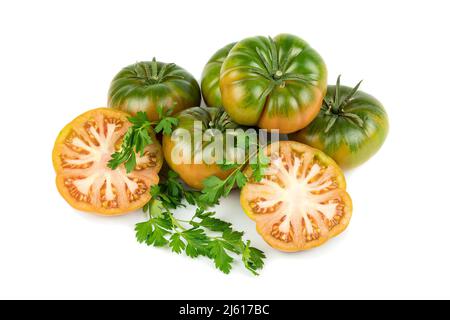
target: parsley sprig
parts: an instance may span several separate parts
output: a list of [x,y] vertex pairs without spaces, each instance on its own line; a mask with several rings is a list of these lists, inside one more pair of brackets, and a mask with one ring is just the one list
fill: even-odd
[[[220,198],[228,196],[234,186],[238,186],[240,189],[244,187],[250,178],[243,172],[244,167],[249,163],[252,170],[251,177],[254,181],[258,182],[262,180],[264,173],[270,162],[268,158],[263,151],[263,146],[258,143],[253,141],[250,136],[249,136],[244,133],[245,137],[246,160],[241,163],[229,163],[225,162],[219,166],[224,170],[232,170],[231,174],[223,180],[215,176],[209,177],[203,181],[204,188],[201,192],[200,198],[201,202],[209,206],[218,205]],[[252,152],[249,150],[255,150]]]
[[[158,186],[153,186],[151,190],[152,200],[143,208],[149,215],[149,220],[136,225],[136,237],[138,242],[159,247],[169,246],[172,251],[178,254],[183,253],[191,258],[204,257],[213,260],[216,268],[227,274],[231,271],[233,263],[238,256],[245,267],[254,274],[258,276],[258,271],[263,268],[265,255],[262,251],[251,246],[251,242],[243,239],[244,233],[236,231],[232,228],[231,224],[216,217],[215,212],[207,210],[201,198],[202,192],[186,190],[179,181],[178,176],[175,172],[169,171],[168,178]],[[189,204],[198,206],[195,213],[189,220],[183,220],[175,217],[173,210],[178,208],[185,207],[184,200]]]
[[[138,242],[157,247],[168,247],[177,254],[183,253],[191,258],[204,257],[213,260],[216,268],[227,274],[231,271],[234,261],[239,257],[246,269],[255,275],[264,267],[265,254],[257,248],[251,246],[251,241],[243,239],[244,233],[234,230],[231,224],[216,217],[215,212],[207,209],[219,203],[220,198],[228,196],[235,185],[241,188],[247,183],[249,178],[242,172],[245,165],[249,162],[252,169],[252,179],[260,181],[269,161],[262,151],[262,147],[257,144],[256,151],[248,155],[242,164],[225,163],[220,165],[223,170],[232,170],[231,174],[223,180],[213,175],[203,181],[204,189],[200,191],[189,190],[181,184],[178,174],[173,171],[169,171],[165,180],[158,185],[152,186],[151,191],[152,198],[143,208],[150,218],[146,221],[135,225],[136,237]],[[158,107],[159,121],[150,121],[145,112],[140,112],[129,118],[132,125],[125,135],[120,150],[112,155],[112,159],[107,165],[114,170],[123,163],[128,173],[135,169],[137,154],[143,155],[147,146],[153,143],[152,131],[169,135],[178,124],[178,119],[170,116],[172,111],[164,112],[163,107]],[[195,214],[187,221],[176,217],[174,210],[186,207],[186,203],[196,207]],[[251,138],[246,136],[246,147],[248,151],[252,145]]]
[[171,134],[172,128],[178,124],[178,119],[169,115],[173,112],[173,108],[166,111],[162,106],[158,106],[157,110],[159,117],[159,121],[150,121],[145,112],[139,112],[133,117],[128,118],[132,125],[124,136],[120,150],[112,154],[111,159],[107,166],[114,170],[123,163],[128,174],[136,168],[136,159],[138,154],[142,157],[145,151],[145,148],[153,143],[152,132],[167,134]]

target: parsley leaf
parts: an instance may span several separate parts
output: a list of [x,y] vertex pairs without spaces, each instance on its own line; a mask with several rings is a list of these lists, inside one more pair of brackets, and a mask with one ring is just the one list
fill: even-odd
[[237,171],[236,176],[236,183],[239,188],[243,188],[247,182],[248,180],[244,173],[240,171]]
[[[219,203],[220,198],[228,196],[235,185],[237,185],[240,189],[244,187],[250,178],[257,182],[261,181],[270,162],[270,160],[264,153],[264,148],[256,142],[253,142],[252,136],[246,135],[246,149],[248,154],[253,149],[257,149],[253,153],[248,155],[247,159],[241,164],[230,164],[225,162],[219,166],[224,170],[229,170],[234,169],[228,177],[223,180],[215,176],[208,177],[203,182],[204,187],[201,192],[200,199],[204,207],[213,206]],[[248,162],[251,169],[251,176],[247,177],[242,171]]]
[[146,222],[137,224],[135,229],[137,241],[141,243],[145,242],[148,245],[153,245],[157,247],[161,247],[167,245],[168,241],[165,236],[169,234],[169,230],[172,228],[170,222],[163,218],[159,217],[160,218],[154,218]]
[[128,120],[133,124],[124,135],[122,145],[119,151],[112,154],[111,159],[108,164],[111,169],[115,169],[124,163],[128,174],[133,171],[136,165],[136,154],[143,155],[147,146],[153,143],[153,141],[150,133],[152,124],[148,119],[146,112],[139,112],[133,117],[129,117]]
[[[224,180],[214,176],[210,177],[204,181],[205,188],[201,191],[195,191],[186,189],[175,172],[169,171],[165,180],[158,185],[152,186],[150,191],[152,198],[142,209],[150,215],[148,221],[136,224],[136,238],[139,243],[144,243],[150,246],[170,248],[173,252],[195,258],[202,256],[212,260],[216,268],[227,274],[232,270],[235,255],[240,256],[243,264],[253,275],[258,275],[257,271],[263,268],[265,256],[263,252],[250,246],[250,241],[243,241],[244,232],[234,231],[230,223],[215,217],[215,212],[205,209],[218,203],[220,198],[228,195],[236,184],[240,189],[246,184],[249,178],[241,171],[250,158],[249,156],[243,164],[224,163],[219,165],[225,170],[233,170],[231,174]],[[124,136],[121,149],[113,154],[108,166],[114,170],[123,163],[128,173],[133,171],[136,165],[138,155],[143,155],[147,146],[153,143],[153,126],[154,132],[169,135],[178,124],[178,119],[170,116],[172,109],[166,111],[161,106],[157,108],[159,121],[153,122],[149,120],[146,113],[140,111],[133,117],[128,118],[132,125]],[[186,207],[185,203],[198,207],[190,220],[184,220],[176,218],[172,210]],[[259,156],[255,164],[250,165],[253,171],[252,178],[256,180],[262,178],[265,167]],[[263,153],[258,145],[258,155]],[[249,138],[246,147],[250,146]]]
[[264,260],[266,257],[264,253],[260,250],[256,248],[250,246],[250,242],[248,240],[243,251],[242,256],[242,260],[246,268],[250,271],[255,275],[259,275],[260,274],[256,271],[263,268],[264,264]]
[[257,156],[257,160],[255,163],[251,163],[250,166],[252,170],[252,175],[253,179],[257,182],[261,181],[264,175],[264,173],[268,166],[270,162],[270,159],[266,156],[261,148],[258,151]]
[[157,110],[159,117],[159,121],[150,121],[146,113],[141,111],[134,116],[128,118],[132,125],[124,135],[122,144],[120,150],[111,155],[111,159],[108,163],[108,167],[112,169],[116,169],[123,163],[128,174],[136,168],[136,154],[143,156],[145,151],[145,148],[153,143],[153,138],[152,137],[153,131],[157,133],[161,132],[165,135],[171,135],[174,126],[178,125],[178,119],[174,117],[169,117],[173,110],[173,109],[164,110],[163,106],[158,106]]
[[213,240],[210,244],[210,250],[211,256],[214,260],[216,268],[217,268],[226,274],[230,273],[232,267],[231,264],[233,262],[233,258],[229,255],[227,253],[225,249],[222,241],[215,239],[217,240]]
[[[183,253],[188,257],[195,258],[202,256],[212,260],[216,268],[227,274],[232,270],[234,260],[233,256],[241,256],[242,263],[249,271],[256,275],[258,270],[263,268],[264,253],[250,246],[250,241],[243,241],[244,233],[233,230],[231,223],[227,222],[216,217],[214,211],[206,211],[205,204],[201,198],[204,194],[196,191],[188,190],[182,185],[177,174],[173,171],[169,171],[165,180],[158,185],[151,188],[152,199],[143,209],[150,213],[148,221],[136,225],[136,237],[139,242],[158,247],[166,246],[179,255]],[[198,207],[190,220],[177,219],[171,210],[185,207],[184,201]]]
[[181,238],[181,234],[179,233],[175,233],[171,235],[169,247],[170,246],[172,249],[172,251],[178,254],[179,254],[186,249],[186,245]]
[[164,135],[168,135],[172,134],[173,128],[177,126],[179,122],[178,118],[168,116],[173,112],[173,109],[168,109],[166,113],[164,109],[162,106],[158,106],[157,109],[160,121],[159,122],[156,126],[155,128],[155,132],[158,133],[162,132]]
[[148,221],[146,222],[144,222],[136,224],[135,230],[136,232],[136,238],[139,243],[143,243],[147,241],[149,234],[153,231],[153,227],[151,223]]
[[204,230],[199,228],[191,228],[193,229],[186,230],[182,233],[182,237],[187,241],[186,255],[192,258],[195,258],[199,256],[208,256],[208,251],[209,239]]
[[210,230],[216,232],[224,232],[230,229],[231,227],[231,223],[226,222],[217,218],[207,216],[203,218],[202,218],[201,222],[197,222],[199,223],[193,221],[191,224],[198,227],[202,227]]

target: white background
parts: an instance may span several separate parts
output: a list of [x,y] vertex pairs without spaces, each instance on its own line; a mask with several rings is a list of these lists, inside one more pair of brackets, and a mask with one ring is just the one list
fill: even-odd
[[[229,1],[15,1],[0,3],[0,129],[1,145],[0,168],[0,298],[213,298],[234,299],[393,298],[450,298],[450,220],[449,147],[450,105],[448,97],[450,64],[449,19],[449,1]],[[192,260],[165,250],[139,245],[134,238],[134,224],[144,219],[140,212],[117,218],[104,218],[73,211],[59,195],[55,187],[51,156],[53,143],[60,129],[73,118],[89,109],[105,105],[110,79],[125,65],[156,56],[159,60],[178,63],[199,78],[204,64],[215,51],[224,45],[248,36],[277,34],[283,32],[293,33],[307,40],[325,58],[331,84],[341,72],[345,84],[352,85],[364,78],[362,89],[374,95],[383,102],[390,116],[391,130],[385,145],[373,159],[347,174],[349,192],[354,200],[354,216],[347,232],[320,248],[299,254],[284,254],[269,248],[254,231],[254,225],[242,212],[235,193],[218,208],[219,215],[229,220],[269,256],[261,277],[253,277],[237,264],[231,275],[223,275],[206,260]]]

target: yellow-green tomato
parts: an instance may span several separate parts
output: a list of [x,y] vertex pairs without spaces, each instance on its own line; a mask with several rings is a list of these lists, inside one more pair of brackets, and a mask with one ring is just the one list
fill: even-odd
[[281,133],[292,133],[305,127],[315,118],[319,111],[327,88],[327,70],[324,62],[318,53],[303,40],[293,35],[287,34],[280,34],[274,38],[257,36],[245,39],[234,45],[223,63],[220,74],[220,89],[222,102],[225,109],[235,122],[242,125],[255,126],[270,130],[277,129]]
[[[165,160],[172,170],[176,172],[187,185],[196,189],[202,189],[204,180],[212,176],[224,179],[230,175],[233,170],[224,170],[218,163],[224,159],[214,152],[209,152],[215,149],[217,141],[222,141],[223,155],[233,151],[234,145],[226,145],[228,135],[233,136],[233,130],[240,128],[237,124],[233,122],[223,108],[193,107],[177,114],[178,123],[171,136],[164,135],[163,140],[163,151]],[[208,135],[210,139],[202,139]],[[206,155],[211,155],[208,160]]]
[[236,43],[231,43],[217,51],[209,60],[205,66],[202,74],[201,85],[202,94],[205,102],[207,106],[212,107],[221,107],[222,103],[220,89],[219,84],[220,72],[222,65],[224,61],[231,49]]
[[290,135],[290,139],[301,142],[322,150],[336,161],[342,168],[349,169],[364,163],[380,149],[386,139],[389,129],[388,115],[380,102],[372,96],[362,91],[358,90],[360,83],[354,88],[340,85],[339,77],[337,84],[329,87],[320,112],[316,119],[307,127],[294,134]]
[[159,62],[154,59],[151,61],[145,61],[130,65],[122,69],[114,78],[111,83],[108,95],[108,106],[117,109],[127,112],[133,115],[140,111],[146,112],[150,120],[154,121],[159,119],[157,108],[161,106],[166,110],[172,109],[173,113],[192,107],[199,105],[201,100],[201,95],[199,85],[193,76],[185,70],[175,64]]

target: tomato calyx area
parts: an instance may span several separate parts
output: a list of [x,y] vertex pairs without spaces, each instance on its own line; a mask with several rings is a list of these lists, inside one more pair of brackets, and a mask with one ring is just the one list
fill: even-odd
[[135,78],[140,80],[149,85],[153,85],[161,83],[169,79],[179,79],[183,80],[185,78],[178,74],[173,73],[175,64],[171,63],[159,65],[154,57],[150,63],[146,62],[137,62],[134,66]]
[[211,113],[211,119],[207,122],[208,129],[216,129],[222,132],[222,133],[226,132],[227,129],[236,129],[239,127],[238,126],[231,118],[226,112],[223,107],[219,107],[215,113]]
[[364,120],[357,114],[346,111],[346,107],[357,92],[362,82],[362,80],[354,87],[343,98],[341,95],[341,85],[340,83],[341,75],[339,75],[336,83],[335,90],[335,96],[331,99],[324,98],[323,103],[321,108],[325,115],[329,116],[328,124],[325,130],[325,133],[328,133],[334,125],[339,117],[343,118],[351,122],[360,128],[364,128]]
[[258,56],[264,67],[262,72],[256,68],[252,68],[252,72],[260,75],[270,81],[270,84],[268,88],[266,95],[272,90],[276,87],[285,87],[287,81],[297,81],[309,84],[312,84],[318,80],[309,76],[286,72],[286,68],[290,66],[280,61],[278,53],[278,49],[276,44],[274,40],[270,37],[268,37],[269,43],[269,56],[267,57],[259,47],[255,49]]

